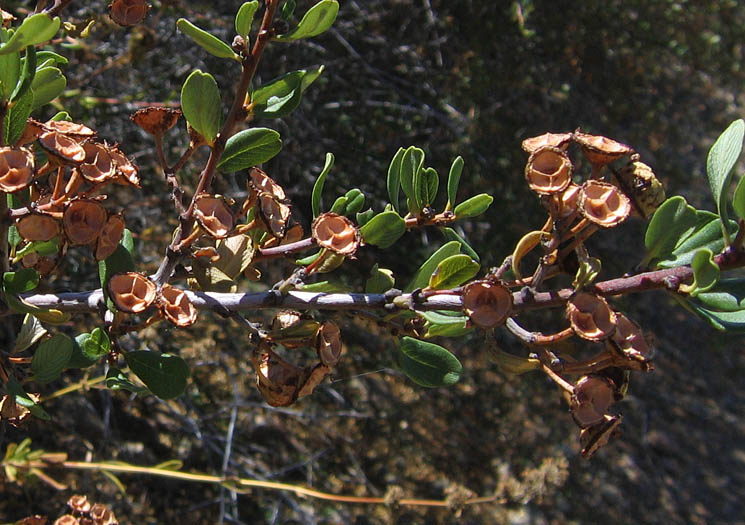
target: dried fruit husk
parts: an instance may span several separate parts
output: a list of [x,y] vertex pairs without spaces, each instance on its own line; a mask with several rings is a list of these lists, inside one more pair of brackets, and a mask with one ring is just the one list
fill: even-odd
[[319,246],[341,255],[348,256],[352,256],[360,246],[361,237],[357,229],[351,221],[344,216],[329,212],[319,215],[314,221],[311,229],[313,238]]
[[523,140],[521,145],[523,150],[530,154],[545,146],[550,146],[566,150],[573,137],[572,132],[562,133],[551,133],[549,132],[542,135],[525,139]]
[[140,313],[146,310],[156,300],[157,294],[157,289],[154,283],[150,279],[143,275],[135,272],[127,272],[112,276],[107,285],[108,293],[118,310],[129,313]]
[[582,292],[573,296],[567,303],[567,317],[575,333],[582,338],[593,341],[599,341],[610,337],[616,329],[617,318],[616,314],[609,306],[605,299],[597,295]]
[[462,294],[463,310],[469,317],[472,323],[484,329],[491,329],[504,323],[510,314],[513,304],[513,297],[509,289],[499,284],[487,281],[473,281],[464,288]]
[[49,120],[41,124],[46,131],[53,131],[61,133],[78,142],[81,142],[91,138],[97,135],[96,131],[80,123],[77,123],[64,120]]
[[621,313],[616,313],[617,320],[616,325],[616,329],[611,339],[611,349],[617,352],[626,359],[641,363],[644,370],[651,370],[653,367],[651,363],[653,352],[649,346],[640,327],[633,321]]
[[647,165],[634,159],[617,172],[613,171],[618,185],[626,196],[630,198],[635,210],[642,218],[647,219],[651,217],[659,205],[665,201],[665,191],[663,185],[656,177],[652,169]]
[[618,434],[618,428],[622,421],[622,415],[605,415],[603,421],[589,428],[583,429],[580,433],[580,443],[582,447],[581,453],[582,457],[586,459],[590,457],[602,447],[608,444],[610,440]]
[[113,21],[121,26],[126,27],[136,25],[143,21],[151,7],[149,3],[144,0],[113,0],[109,7],[109,14]]
[[112,179],[117,176],[116,164],[113,159],[106,145],[93,142],[88,142],[82,146],[86,154],[86,158],[80,166],[80,172],[86,180],[95,184],[99,184]]
[[323,382],[326,376],[330,373],[331,369],[330,367],[323,364],[318,364],[310,370],[310,374],[302,386],[298,394],[298,399],[312,394],[316,387]]
[[33,179],[35,172],[34,154],[28,148],[16,148],[2,147],[0,150],[0,191],[11,193],[17,192],[27,188]]
[[151,106],[137,111],[130,116],[130,120],[149,134],[156,135],[162,135],[167,131],[174,127],[183,112],[179,109],[175,109],[162,106]]
[[38,142],[41,146],[49,155],[50,160],[53,159],[63,164],[68,164],[77,165],[83,162],[86,158],[86,154],[82,146],[74,139],[62,133],[55,131],[46,131],[39,137]]
[[531,190],[541,195],[548,195],[564,191],[570,183],[573,169],[571,161],[566,153],[558,147],[544,146],[534,151],[530,156],[525,169],[525,177]]
[[194,214],[201,227],[212,237],[216,239],[223,239],[229,236],[235,225],[235,218],[233,212],[228,205],[224,198],[218,196],[202,195],[196,199]]
[[254,167],[249,172],[249,189],[253,191],[258,195],[262,193],[268,193],[281,201],[287,198],[284,189],[272,179],[263,171]]
[[161,290],[159,300],[161,311],[166,319],[173,324],[179,327],[186,327],[195,323],[197,319],[197,310],[186,294],[185,291],[166,283]]
[[63,225],[65,234],[71,245],[86,245],[97,241],[107,222],[108,218],[108,214],[104,207],[97,201],[84,199],[80,199],[69,202],[65,208],[63,216]]
[[252,361],[257,377],[257,387],[268,404],[276,407],[289,406],[297,400],[301,385],[306,384],[307,372],[285,360],[270,350],[263,349],[252,354]]
[[117,144],[108,148],[108,151],[116,165],[117,178],[113,180],[117,183],[124,185],[131,185],[135,187],[140,188],[139,170],[136,164],[129,159],[119,148]]
[[595,180],[588,180],[581,186],[580,203],[580,211],[585,218],[604,228],[614,227],[622,223],[630,215],[631,207],[629,199],[623,194],[619,188],[611,184]]
[[609,138],[603,136],[586,134],[578,130],[573,135],[574,141],[580,145],[585,156],[591,164],[598,165],[605,165],[627,155],[634,153],[634,151],[631,147]]
[[291,212],[290,206],[280,201],[270,193],[261,193],[258,197],[258,206],[259,216],[269,233],[275,237],[279,238],[283,238],[290,218]]
[[609,409],[615,402],[615,386],[609,378],[594,374],[580,378],[574,388],[574,392],[571,397],[570,405],[573,418],[580,428],[587,428],[602,422]]
[[104,260],[115,252],[123,236],[125,228],[125,222],[123,218],[120,214],[110,215],[96,241],[95,254],[95,258],[99,261]]
[[330,367],[336,366],[342,354],[342,342],[340,330],[337,324],[332,321],[325,321],[318,332],[316,340],[316,349],[319,359],[323,365]]
[[22,238],[28,241],[48,241],[57,236],[60,232],[60,226],[58,220],[50,216],[36,213],[34,213],[21,217],[16,222],[16,227]]

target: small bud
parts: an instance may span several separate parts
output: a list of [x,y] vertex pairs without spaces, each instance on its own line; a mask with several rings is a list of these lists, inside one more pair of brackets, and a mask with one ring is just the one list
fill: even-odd
[[532,190],[541,195],[548,195],[563,191],[570,184],[573,169],[571,161],[566,153],[561,149],[550,146],[544,146],[534,151],[530,156],[525,169],[525,176],[529,186]]
[[159,301],[161,310],[165,318],[173,324],[179,327],[186,327],[195,323],[197,319],[197,310],[184,291],[169,284],[164,284],[161,290]]
[[513,297],[510,291],[502,285],[486,281],[475,281],[468,284],[464,289],[462,293],[463,310],[469,317],[472,323],[484,329],[491,329],[505,322],[511,311],[513,304]]
[[2,147],[0,150],[0,191],[10,193],[14,193],[22,190],[28,187],[32,180],[34,175],[35,167],[34,155],[31,151],[25,148],[14,148]]
[[629,199],[615,185],[595,180],[588,180],[581,186],[580,201],[580,210],[583,216],[592,222],[604,228],[615,227],[624,221],[630,215],[631,207]]
[[128,313],[140,313],[144,311],[155,301],[157,294],[156,286],[150,279],[136,272],[129,272],[115,275],[108,281],[108,293],[118,310]]
[[542,135],[523,140],[521,145],[523,150],[530,154],[545,146],[549,146],[561,149],[562,150],[566,150],[572,138],[572,133],[561,133],[557,134],[548,132]]
[[233,212],[228,205],[224,198],[216,196],[206,195],[201,195],[196,199],[195,208],[195,216],[201,227],[212,237],[216,239],[223,239],[229,236],[233,229],[235,224],[235,220]]
[[332,321],[325,321],[318,332],[316,340],[316,348],[318,356],[322,364],[331,367],[335,366],[338,362],[342,353],[342,343],[340,331],[338,325]]
[[71,245],[86,245],[97,241],[107,222],[108,214],[104,207],[99,202],[92,200],[81,199],[69,202],[64,211],[63,220],[64,232]]
[[581,292],[573,296],[567,304],[567,317],[575,333],[582,338],[593,341],[603,340],[611,336],[616,328],[617,317],[603,297],[589,293]]
[[354,255],[361,242],[361,237],[357,229],[351,221],[345,217],[334,213],[329,212],[319,215],[314,221],[311,229],[313,237],[317,244],[322,247],[341,255],[348,256]]
[[149,134],[156,136],[162,135],[167,131],[174,127],[183,112],[179,109],[174,109],[162,106],[151,106],[137,111],[130,116],[130,120]]
[[240,54],[246,50],[246,42],[244,38],[240,35],[236,35],[233,40],[231,46],[234,52]]
[[109,14],[113,21],[119,25],[124,27],[136,25],[143,21],[151,7],[145,0],[114,0],[109,6]]
[[22,238],[28,241],[47,241],[52,239],[58,235],[60,231],[60,226],[58,220],[50,216],[36,213],[24,216],[17,220],[16,227]]

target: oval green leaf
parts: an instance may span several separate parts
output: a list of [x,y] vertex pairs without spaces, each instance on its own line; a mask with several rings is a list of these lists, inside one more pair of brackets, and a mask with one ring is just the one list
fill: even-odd
[[446,206],[446,210],[450,210],[455,206],[458,187],[464,164],[464,161],[462,157],[458,156],[453,162],[449,171],[447,188],[448,196],[448,201]]
[[10,96],[10,101],[12,102],[22,97],[30,88],[33,80],[36,74],[36,54],[34,46],[28,46],[26,50],[25,56],[22,62],[22,71],[18,82]]
[[179,356],[149,351],[134,351],[123,354],[131,371],[139,377],[151,392],[162,399],[172,399],[182,394],[186,387],[189,371],[186,362]]
[[407,205],[411,214],[417,215],[421,209],[421,204],[416,194],[415,183],[419,177],[422,170],[425,157],[424,151],[416,147],[412,146],[405,150],[401,160],[400,179],[401,186],[407,198]]
[[371,219],[360,229],[360,233],[365,243],[377,246],[380,248],[387,248],[394,244],[406,231],[406,224],[404,219],[394,211],[386,211],[375,216]]
[[30,314],[26,314],[25,316],[20,330],[16,337],[12,353],[16,353],[24,351],[34,344],[38,339],[45,335],[47,331],[36,317]]
[[431,206],[436,198],[439,187],[439,176],[437,172],[434,168],[429,167],[421,171],[419,179],[417,182],[418,190],[422,207]]
[[641,265],[645,265],[655,259],[665,259],[670,256],[678,243],[693,231],[697,224],[696,210],[686,202],[682,196],[675,196],[666,200],[655,212],[647,228],[644,241],[647,252],[647,256]]
[[259,4],[257,0],[253,0],[248,2],[244,2],[239,9],[235,17],[235,25],[236,33],[245,39],[251,31],[251,27],[256,11],[258,10]]
[[413,278],[403,290],[408,293],[419,288],[423,288],[428,285],[430,277],[440,263],[447,258],[460,253],[460,243],[456,241],[452,241],[447,243],[434,252],[419,268]]
[[741,153],[745,134],[745,121],[738,119],[731,124],[719,137],[710,150],[707,159],[707,175],[712,192],[717,205],[718,212],[723,221],[722,226],[727,245],[729,245],[729,236],[724,227],[728,220],[727,207],[728,188],[732,175],[734,167]]
[[26,18],[10,38],[0,49],[0,55],[4,55],[17,52],[26,47],[36,45],[47,41],[53,38],[59,29],[61,21],[59,17],[50,18],[47,14],[39,13]]
[[399,196],[401,172],[402,160],[406,150],[400,147],[399,149],[392,159],[388,169],[387,182],[387,189],[390,202],[396,212],[400,214],[401,210],[400,209]]
[[5,120],[5,142],[8,144],[14,144],[21,136],[26,126],[27,120],[33,110],[34,104],[34,94],[31,90],[27,90],[21,97],[16,99],[8,110]]
[[312,211],[314,219],[320,214],[321,206],[322,193],[326,177],[333,167],[335,160],[333,153],[327,152],[326,154],[324,166],[321,172],[315,182],[312,190],[311,201]]
[[741,177],[736,187],[733,198],[733,207],[738,217],[742,219],[745,218],[745,177]]
[[61,95],[64,91],[67,85],[66,79],[61,70],[55,67],[45,67],[37,71],[31,86],[31,90],[34,94],[32,111],[50,102]]
[[190,38],[201,47],[214,56],[221,58],[228,58],[240,60],[237,54],[233,51],[229,45],[210,33],[200,28],[184,18],[177,20],[177,26],[179,30]]
[[394,287],[395,281],[392,270],[383,268],[379,268],[378,264],[375,264],[372,269],[370,275],[365,284],[365,293],[376,294],[382,294]]
[[72,354],[73,348],[72,340],[67,336],[63,334],[56,334],[51,338],[44,341],[37,347],[31,362],[31,370],[34,376],[34,380],[42,384],[47,384],[57,379],[68,363]]
[[217,168],[228,172],[246,169],[268,161],[278,154],[282,147],[282,143],[279,133],[267,128],[252,128],[240,132],[229,138]]
[[691,264],[694,274],[694,281],[689,285],[681,285],[678,290],[682,293],[686,293],[695,298],[699,293],[708,291],[718,282],[720,274],[719,266],[713,260],[713,253],[707,249],[700,249],[694,255],[692,259]]
[[331,213],[342,214],[346,208],[347,202],[347,198],[344,196],[339,196],[334,202],[330,210]]
[[213,144],[218,132],[221,118],[221,99],[219,89],[214,78],[209,74],[197,69],[191,73],[184,83],[181,93],[181,103],[183,114],[190,125],[211,145]]
[[326,31],[334,22],[338,13],[339,5],[337,0],[322,0],[308,10],[296,28],[286,34],[278,36],[276,40],[284,42],[292,41],[304,38],[308,38],[316,36]]
[[251,100],[254,114],[256,118],[281,118],[292,112],[300,103],[304,92],[320,75],[324,69],[322,65],[315,68],[290,72],[260,87],[251,94]]
[[724,312],[735,312],[741,310],[745,310],[745,278],[720,279],[710,290],[697,294],[697,301],[710,310]]
[[473,278],[479,271],[480,265],[469,256],[464,254],[458,254],[449,257],[439,263],[429,280],[428,288],[438,290],[454,288]]
[[100,328],[95,328],[91,333],[81,334],[80,338],[76,340],[80,347],[83,355],[90,360],[95,361],[107,354],[110,350],[111,345],[110,340],[105,331]]
[[39,273],[34,268],[25,268],[15,272],[5,272],[3,275],[3,285],[5,293],[18,294],[30,291],[34,289],[38,286],[40,279]]
[[[657,262],[656,267],[665,268],[691,264],[695,253],[701,249],[707,249],[716,254],[720,253],[725,247],[725,242],[722,234],[721,221],[718,215],[698,209],[696,213],[697,225],[693,232],[681,238],[671,254],[665,259]],[[737,224],[730,220],[729,231],[733,234],[737,229]]]
[[454,210],[457,219],[463,219],[478,216],[485,212],[489,207],[493,201],[493,197],[487,194],[480,194],[470,198],[456,206]]
[[446,349],[438,345],[403,336],[399,354],[399,366],[408,377],[421,386],[435,388],[433,387],[451,386],[459,381],[462,371],[462,366],[458,359]]
[[0,55],[0,94],[2,98],[7,100],[12,92],[15,88],[18,82],[21,71],[21,63],[19,51],[14,53],[9,53],[4,55]]

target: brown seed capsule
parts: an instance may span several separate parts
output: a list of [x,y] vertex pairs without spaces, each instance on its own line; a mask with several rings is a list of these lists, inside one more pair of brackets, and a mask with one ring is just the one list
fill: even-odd
[[81,199],[69,202],[64,211],[63,220],[64,232],[71,245],[86,245],[95,242],[99,237],[107,222],[108,214],[104,207],[98,201]]
[[332,321],[325,321],[318,332],[316,340],[316,348],[318,356],[322,364],[331,367],[335,366],[338,362],[342,353],[342,343],[340,330],[337,324]]
[[0,9],[0,14],[2,21],[2,26],[3,28],[7,28],[11,26],[13,21],[16,20],[16,17],[10,13],[4,10]]
[[52,239],[59,234],[60,228],[58,220],[50,216],[34,213],[17,219],[16,227],[22,238],[28,241],[47,241]]
[[604,416],[610,407],[615,401],[614,393],[615,387],[611,380],[605,377],[597,375],[590,375],[580,378],[575,387],[570,401],[572,415],[577,425],[582,428],[586,428],[599,423],[603,421]]
[[100,233],[96,242],[95,253],[95,259],[98,261],[104,260],[115,252],[123,236],[125,228],[125,221],[121,215],[116,214],[109,216],[103,228]]
[[555,147],[564,150],[566,150],[572,138],[572,133],[549,133],[526,139],[522,141],[522,149],[530,154],[545,146]]
[[186,327],[195,323],[197,319],[197,310],[184,291],[168,284],[164,284],[161,290],[159,301],[161,311],[166,319],[178,327]]
[[22,190],[29,186],[33,178],[35,169],[34,155],[31,151],[25,148],[16,148],[2,147],[0,150],[0,191],[12,193]]
[[85,513],[90,512],[91,504],[85,495],[72,495],[67,502],[68,507],[75,513]]
[[54,525],[80,525],[79,520],[74,516],[70,514],[66,514],[61,516],[55,520]]
[[253,190],[256,194],[260,194],[264,192],[269,193],[277,199],[284,200],[286,196],[284,189],[279,185],[264,172],[256,167],[250,169],[249,174],[249,189]]
[[291,212],[289,205],[281,202],[270,193],[261,193],[258,198],[258,205],[259,216],[269,232],[275,237],[280,238],[284,236],[290,218]]
[[45,516],[37,515],[32,515],[34,516],[29,516],[22,519],[16,522],[15,525],[48,525],[48,521]]
[[622,421],[621,415],[605,415],[601,422],[589,428],[581,430],[580,435],[580,443],[582,447],[581,453],[582,457],[586,459],[590,457],[600,448],[608,444],[611,438],[615,437],[618,433],[618,428]]
[[42,123],[30,118],[28,118],[23,133],[16,143],[16,146],[23,146],[35,141],[47,130]]
[[116,183],[124,185],[131,185],[140,188],[139,170],[136,164],[129,159],[119,148],[118,145],[115,145],[107,150],[116,164],[117,177],[115,180]]
[[604,136],[592,135],[576,131],[573,136],[575,142],[581,145],[584,154],[591,164],[601,166],[605,165],[626,155],[632,154],[634,151],[631,147]]
[[37,253],[31,253],[24,256],[21,261],[22,265],[26,268],[33,268],[43,277],[51,273],[57,266],[61,257],[61,252],[57,257],[42,256]]
[[530,156],[525,169],[525,176],[531,190],[541,195],[547,195],[560,192],[567,188],[571,181],[572,169],[572,164],[567,154],[561,149],[550,146],[544,146],[534,151]]
[[648,345],[641,328],[633,321],[621,313],[616,313],[617,321],[616,329],[611,339],[613,343],[612,348],[616,349],[621,352],[625,358],[634,360],[644,364],[647,367],[651,367],[652,350]]
[[156,135],[162,135],[176,124],[183,112],[179,109],[175,109],[162,106],[153,106],[138,110],[130,116],[130,120],[149,134]]
[[309,376],[300,389],[298,393],[298,399],[312,394],[315,388],[322,383],[325,378],[330,372],[331,368],[322,364],[317,364],[311,371]]
[[144,311],[155,301],[157,294],[157,290],[155,284],[149,279],[141,274],[134,272],[128,272],[114,275],[108,282],[108,292],[110,297],[118,310],[129,313],[140,313]]
[[297,399],[301,384],[304,384],[307,374],[304,370],[292,364],[270,351],[263,350],[252,355],[252,361],[257,377],[257,387],[264,398],[269,405],[277,407],[290,405]]
[[63,134],[79,142],[81,142],[94,137],[97,133],[92,129],[82,124],[63,120],[49,120],[41,124],[46,131],[55,131]]
[[295,224],[287,230],[282,238],[272,237],[262,243],[261,248],[269,248],[275,246],[293,243],[301,240],[304,236],[304,231],[301,224]]
[[581,186],[580,201],[580,211],[585,218],[604,228],[614,227],[623,222],[630,215],[631,207],[629,199],[615,185],[595,180],[588,180]]
[[603,340],[611,336],[616,328],[617,317],[604,298],[590,293],[580,292],[573,296],[567,304],[567,317],[575,333],[582,338],[593,341]]
[[100,184],[117,176],[116,165],[107,147],[103,144],[92,142],[88,142],[82,146],[87,156],[80,167],[81,173],[86,180],[95,184]]
[[656,177],[651,168],[647,165],[634,159],[617,172],[614,171],[618,185],[626,196],[630,198],[638,214],[647,219],[652,215],[657,208],[665,199],[665,192],[661,182]]
[[89,516],[93,521],[97,525],[115,525],[118,523],[114,514],[112,511],[102,504],[96,502],[91,508],[89,512]]
[[195,204],[195,216],[201,227],[212,237],[218,239],[222,239],[228,237],[235,225],[235,220],[233,212],[228,205],[224,198],[205,194],[198,197]]
[[109,7],[109,12],[110,16],[114,22],[124,27],[136,25],[143,21],[151,7],[145,0],[113,0]]
[[[30,417],[30,411],[26,408],[16,403],[14,397],[5,395],[0,400],[0,421],[6,421],[14,427],[19,427],[24,421]],[[38,401],[38,396],[36,396],[36,401]]]
[[559,215],[559,218],[564,219],[574,214],[578,210],[579,204],[579,199],[581,192],[581,186],[571,183],[561,194],[561,207]]
[[361,238],[357,229],[351,221],[345,217],[331,212],[319,215],[314,221],[311,228],[312,235],[317,244],[322,247],[341,255],[348,256],[354,255],[361,242]]
[[472,323],[484,329],[491,329],[505,322],[511,311],[513,304],[513,296],[507,288],[499,284],[486,281],[473,281],[464,288],[462,294],[463,310],[469,317]]
[[83,148],[78,142],[66,135],[55,131],[47,131],[39,137],[38,142],[49,155],[50,159],[54,159],[63,164],[79,164],[85,160],[86,154]]

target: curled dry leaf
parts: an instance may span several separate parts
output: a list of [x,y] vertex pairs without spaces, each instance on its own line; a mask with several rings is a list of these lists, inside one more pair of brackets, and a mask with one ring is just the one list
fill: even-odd
[[285,190],[272,179],[263,171],[254,167],[249,172],[249,190],[251,190],[257,194],[265,193],[269,193],[277,199],[284,200],[286,197]]
[[36,213],[34,213],[22,217],[16,221],[16,227],[22,238],[28,241],[47,241],[52,239],[58,235],[60,231],[59,221],[53,217]]
[[611,336],[616,329],[617,315],[609,306],[605,299],[599,296],[585,292],[581,292],[573,296],[567,303],[567,317],[575,333],[582,338],[593,341],[603,340]]
[[161,135],[175,126],[182,113],[181,109],[175,109],[162,106],[153,106],[138,110],[129,117],[131,121],[148,133],[156,136]]
[[309,376],[302,386],[298,394],[298,399],[312,394],[316,387],[323,382],[326,376],[330,373],[331,369],[330,367],[323,364],[317,364],[311,371]]
[[108,282],[108,293],[117,308],[121,311],[129,313],[140,313],[144,311],[155,301],[157,294],[156,285],[144,275],[134,272],[128,272],[114,275]]
[[166,283],[161,289],[159,301],[161,311],[166,319],[178,327],[186,327],[195,323],[197,319],[197,310],[186,294],[185,291]]
[[615,185],[595,180],[588,180],[581,186],[580,201],[580,211],[585,218],[604,228],[615,227],[624,221],[630,215],[631,207],[629,199]]
[[[26,408],[17,404],[12,396],[4,395],[0,401],[0,420],[7,422],[14,427],[19,427],[24,421],[30,417],[30,411]],[[29,396],[34,402],[38,402],[40,398],[37,394],[29,394]]]
[[121,215],[117,214],[109,216],[109,217],[100,233],[96,242],[95,253],[95,259],[99,261],[104,260],[114,253],[123,236],[125,228],[125,221]]
[[621,415],[605,415],[601,422],[591,427],[584,429],[580,432],[580,443],[582,447],[581,453],[582,457],[586,459],[590,457],[600,448],[608,444],[609,441],[618,434],[618,428],[622,421]]
[[136,25],[143,21],[151,7],[149,3],[144,0],[113,0],[109,7],[109,12],[110,16],[114,22],[124,27]]
[[551,133],[549,132],[542,135],[523,140],[521,145],[523,150],[530,154],[543,147],[549,146],[566,150],[574,135],[570,132],[564,133]]
[[296,348],[313,345],[316,339],[317,334],[321,325],[315,320],[303,317],[299,312],[288,310],[278,312],[272,321],[271,330],[268,336],[271,340],[280,344],[288,348]]
[[585,156],[591,164],[602,166],[614,161],[626,155],[631,155],[634,151],[631,147],[604,136],[592,135],[576,131],[573,136],[575,142],[580,145]]
[[329,212],[319,215],[314,221],[311,229],[313,238],[319,246],[341,255],[348,256],[354,255],[359,246],[361,241],[361,237],[357,229],[351,221],[345,217],[334,213]]
[[81,199],[72,201],[66,207],[63,216],[63,221],[64,231],[67,238],[71,245],[86,245],[97,241],[103,231],[108,219],[108,213],[98,201]]
[[590,375],[580,378],[575,387],[570,402],[572,415],[576,423],[582,428],[587,428],[602,422],[611,405],[615,402],[615,386],[611,380],[606,377],[598,375]]
[[25,148],[16,148],[2,147],[0,150],[0,191],[12,193],[22,190],[28,187],[32,180],[34,175],[35,169],[34,155],[31,151]]
[[297,399],[301,384],[304,384],[307,374],[304,370],[288,362],[270,350],[264,349],[252,354],[252,361],[257,377],[257,387],[268,404],[272,406],[289,406]]
[[201,227],[212,237],[218,239],[225,239],[232,231],[235,224],[235,220],[233,212],[222,197],[206,195],[202,195],[197,198],[195,205],[195,216]]
[[491,329],[505,322],[513,306],[513,296],[507,288],[499,284],[487,281],[474,281],[465,286],[462,293],[463,310],[469,317],[472,323],[484,329]]
[[543,146],[533,152],[530,156],[525,169],[525,176],[529,186],[532,190],[541,195],[548,195],[564,191],[570,183],[573,169],[571,161],[565,152],[559,148],[551,146]]
[[318,356],[322,364],[331,367],[335,366],[338,362],[342,353],[342,343],[340,330],[337,324],[332,321],[326,321],[321,326],[318,332],[316,340],[316,348]]
[[85,149],[74,139],[66,135],[56,131],[46,131],[39,137],[38,142],[49,155],[49,160],[54,160],[62,164],[72,164],[76,165],[82,163],[86,157]]
[[117,176],[116,165],[107,147],[103,144],[92,142],[88,142],[82,146],[86,154],[85,160],[80,166],[80,172],[86,180],[95,184],[99,184],[112,179]]

